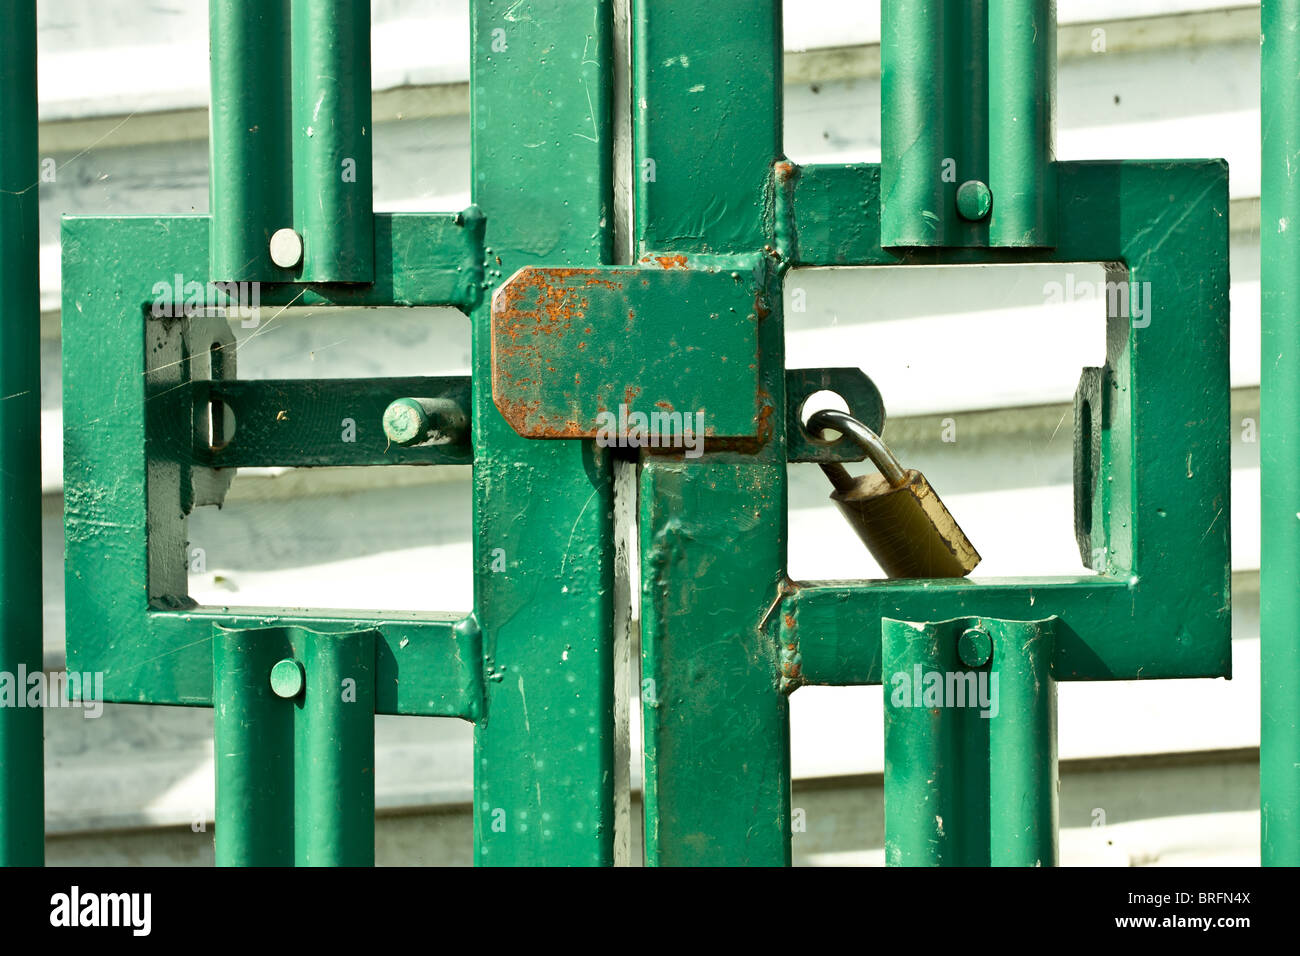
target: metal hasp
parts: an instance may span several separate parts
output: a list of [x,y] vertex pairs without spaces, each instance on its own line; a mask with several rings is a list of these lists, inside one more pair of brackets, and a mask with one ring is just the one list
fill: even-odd
[[497,407],[516,432],[526,437],[598,438],[603,426],[613,435],[626,435],[628,420],[639,414],[667,424],[662,437],[681,439],[683,430],[701,422],[705,438],[756,439],[772,426],[773,405],[763,401],[757,382],[759,312],[764,311],[765,277],[761,261],[746,271],[689,269],[684,256],[660,257],[657,268],[549,269],[523,268],[496,291],[492,308],[493,396]]
[[1261,858],[1263,865],[1300,866],[1300,676],[1300,439],[1296,431],[1300,416],[1300,235],[1294,227],[1300,220],[1300,172],[1294,158],[1300,150],[1300,92],[1294,79],[1300,67],[1300,3],[1295,0],[1263,0],[1261,14],[1262,47],[1261,318],[1261,551],[1260,555],[1261,645]]
[[41,865],[44,859],[43,722],[42,701],[30,699],[27,676],[42,674],[39,285],[38,255],[37,40],[35,0],[17,0],[7,6],[5,27],[0,33],[0,397],[0,589],[0,865]]

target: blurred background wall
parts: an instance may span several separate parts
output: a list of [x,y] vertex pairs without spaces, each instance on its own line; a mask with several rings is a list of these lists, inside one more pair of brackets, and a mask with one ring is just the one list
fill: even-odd
[[[1061,845],[1065,864],[1257,863],[1258,787],[1259,27],[1258,4],[1186,0],[1059,0],[1058,159],[1226,157],[1231,171],[1234,680],[1060,685]],[[1052,284],[1101,280],[1099,267],[972,267],[899,271],[804,270],[790,274],[785,291],[790,366],[859,364],[882,388],[890,418],[884,434],[907,464],[924,470],[985,557],[979,575],[1067,574],[1082,569],[1071,528],[1072,398],[1080,367],[1102,362],[1105,303],[1099,296],[1060,304]],[[43,0],[39,3],[41,155],[54,170],[40,186],[45,623],[46,667],[63,667],[63,617],[59,220],[65,214],[205,213],[208,209],[208,41],[206,4],[198,0]],[[463,467],[240,471],[223,509],[201,508],[191,517],[192,594],[203,603],[466,610],[471,606],[469,472]],[[109,705],[96,721],[71,708],[47,710],[47,826],[50,863],[211,863],[212,719],[207,710]],[[468,0],[373,0],[375,209],[447,211],[469,204]],[[883,862],[881,690],[877,688],[803,688],[791,699],[795,805],[804,815],[793,848],[800,864]],[[798,162],[878,162],[880,157],[879,4],[870,0],[797,0],[786,9],[786,152]],[[449,310],[386,310],[372,315],[293,309],[240,334],[240,377],[386,376],[469,372],[469,321]],[[377,741],[378,859],[388,863],[470,863],[471,727],[458,721],[379,717]],[[798,579],[872,577],[880,572],[827,501],[828,485],[814,465],[791,467],[790,575]],[[640,785],[639,728],[633,712],[633,787]]]

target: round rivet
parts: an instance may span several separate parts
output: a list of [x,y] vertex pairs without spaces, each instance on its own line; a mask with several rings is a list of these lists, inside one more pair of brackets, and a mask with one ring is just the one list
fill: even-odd
[[294,659],[283,659],[275,664],[272,669],[270,681],[274,693],[281,698],[290,699],[297,697],[303,691],[304,681],[304,672],[301,664]]
[[958,655],[962,663],[968,667],[975,668],[981,667],[988,663],[992,655],[993,648],[991,638],[982,628],[973,627],[965,630],[961,635],[958,642]]
[[988,186],[983,182],[976,180],[972,180],[962,183],[958,188],[956,198],[958,212],[965,219],[972,221],[979,221],[987,217],[991,211],[992,201],[992,195]]
[[303,242],[301,236],[291,228],[281,228],[274,233],[270,240],[270,255],[274,264],[282,268],[294,268],[301,263],[303,255]]

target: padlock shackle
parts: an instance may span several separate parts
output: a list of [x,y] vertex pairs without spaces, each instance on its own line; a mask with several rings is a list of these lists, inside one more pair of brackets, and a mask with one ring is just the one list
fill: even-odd
[[844,412],[832,409],[826,409],[814,413],[808,420],[806,427],[810,434],[818,435],[826,429],[832,429],[840,432],[863,448],[869,457],[892,487],[899,487],[907,483],[907,474],[901,463],[878,435],[863,423]]

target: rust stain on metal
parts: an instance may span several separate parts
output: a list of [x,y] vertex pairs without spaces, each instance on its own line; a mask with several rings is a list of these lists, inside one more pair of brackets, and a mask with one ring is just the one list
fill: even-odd
[[685,255],[678,254],[676,255],[649,257],[641,261],[649,261],[651,257],[663,269],[670,269],[677,268],[684,269],[688,268],[688,261]]
[[755,417],[757,436],[757,440],[760,445],[766,444],[772,438],[773,428],[773,417],[775,410],[775,406],[771,400],[771,396],[765,388],[760,388],[758,395],[760,407]]
[[[546,269],[529,268],[520,271],[497,291],[492,307],[492,340],[493,396],[499,410],[517,432],[538,437],[586,437],[582,426],[571,420],[555,425],[538,414],[542,402],[513,397],[519,390],[542,380],[538,375],[515,379],[510,367],[524,367],[551,374],[556,371],[551,361],[550,340],[562,338],[574,329],[574,323],[585,319],[591,302],[584,291],[596,287],[619,291],[623,287],[600,270],[574,268]],[[593,326],[583,323],[583,334],[592,334]],[[578,342],[578,350],[585,350],[586,342]]]

